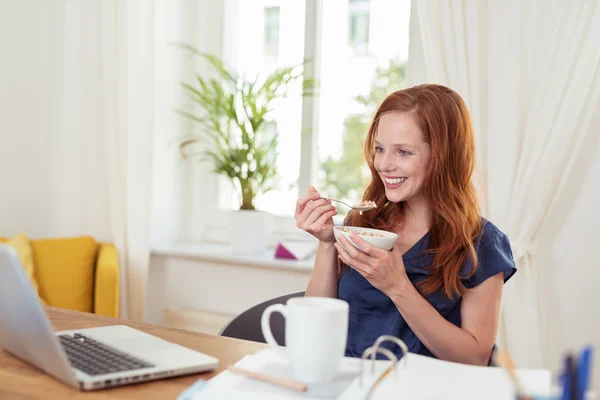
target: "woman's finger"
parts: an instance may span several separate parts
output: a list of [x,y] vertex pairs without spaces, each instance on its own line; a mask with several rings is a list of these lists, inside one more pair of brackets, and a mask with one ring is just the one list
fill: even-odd
[[309,192],[302,195],[297,201],[296,206],[295,217],[297,217],[302,213],[306,206],[310,201],[315,200],[320,198],[320,194],[317,192],[309,191]]
[[357,249],[352,244],[343,234],[340,238],[340,242],[345,250],[349,255],[351,257],[361,262],[366,264],[370,264],[371,259],[370,259],[369,255]]
[[312,212],[305,221],[304,223],[307,228],[316,223],[322,216],[322,215],[331,211],[335,210],[335,207],[329,204],[325,204],[314,209]]
[[378,257],[387,253],[385,250],[378,248],[370,243],[364,240],[361,236],[354,233],[350,233],[350,237],[353,242],[360,247],[363,252],[371,256]]
[[325,199],[318,198],[315,200],[313,200],[308,203],[304,208],[300,214],[299,218],[297,218],[301,221],[306,221],[314,210],[318,207],[325,205],[331,205],[330,201]]
[[322,214],[314,223],[315,227],[319,228],[325,225],[333,216],[337,215],[337,211],[334,206],[333,211],[328,211]]
[[362,275],[366,277],[371,269],[370,266],[354,258],[338,243],[333,243],[338,252],[338,257],[346,264],[356,270]]

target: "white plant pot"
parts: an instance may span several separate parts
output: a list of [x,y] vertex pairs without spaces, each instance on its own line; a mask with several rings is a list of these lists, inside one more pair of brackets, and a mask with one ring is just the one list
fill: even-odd
[[269,212],[254,210],[239,210],[231,212],[231,227],[230,232],[232,252],[239,254],[258,254],[263,253],[267,250],[272,223],[272,216]]

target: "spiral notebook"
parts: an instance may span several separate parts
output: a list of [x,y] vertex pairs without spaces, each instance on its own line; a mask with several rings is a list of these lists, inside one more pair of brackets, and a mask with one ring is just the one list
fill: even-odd
[[[178,400],[255,399],[353,400],[402,398],[415,400],[456,399],[467,400],[471,399],[514,400],[515,396],[514,388],[507,374],[503,369],[494,367],[479,367],[443,361],[407,352],[399,361],[392,352],[380,345],[384,342],[390,340],[397,342],[397,338],[386,336],[381,338],[359,358],[343,358],[335,381],[309,385],[306,392],[298,392],[260,381],[227,371],[222,372],[208,382],[202,382],[180,396]],[[280,378],[293,379],[291,368],[281,353],[273,349],[264,349],[252,355],[246,356],[236,363],[237,367],[266,374]],[[551,385],[551,373],[546,370],[516,370],[527,394],[546,395],[550,393]],[[374,359],[376,354],[381,354],[389,359],[383,361]]]

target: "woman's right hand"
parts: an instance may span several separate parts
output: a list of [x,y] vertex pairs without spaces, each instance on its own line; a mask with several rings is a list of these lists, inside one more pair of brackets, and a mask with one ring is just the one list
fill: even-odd
[[318,239],[323,242],[333,243],[335,240],[333,232],[333,216],[337,214],[337,210],[331,203],[331,201],[320,198],[320,194],[315,188],[311,186],[306,194],[302,195],[297,202],[295,214],[295,218],[297,227],[309,233]]

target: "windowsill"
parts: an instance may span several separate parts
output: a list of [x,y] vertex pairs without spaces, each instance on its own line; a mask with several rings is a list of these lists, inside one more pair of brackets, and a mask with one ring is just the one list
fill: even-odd
[[151,254],[157,256],[189,259],[207,262],[211,262],[223,264],[234,265],[291,271],[306,272],[312,271],[314,263],[314,256],[301,260],[278,259],[274,257],[274,249],[270,249],[262,254],[250,255],[232,253],[229,245],[211,243],[176,243],[156,246],[152,248]]

